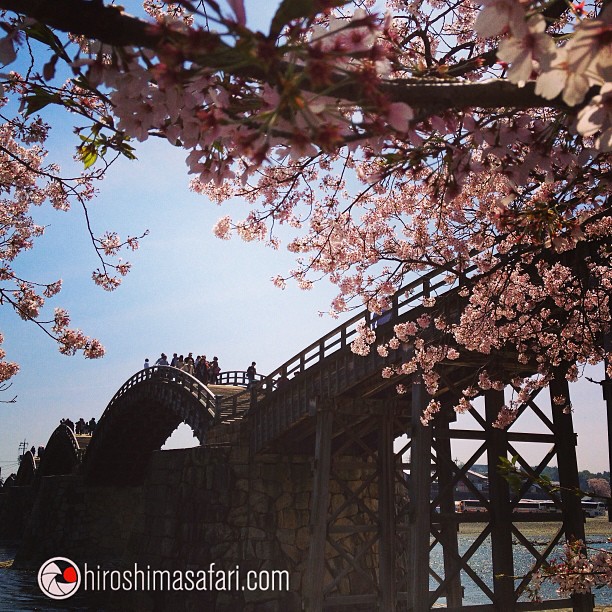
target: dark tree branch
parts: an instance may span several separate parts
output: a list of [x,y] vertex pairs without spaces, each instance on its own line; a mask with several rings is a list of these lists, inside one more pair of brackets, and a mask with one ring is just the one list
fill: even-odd
[[[211,69],[224,70],[238,77],[276,84],[285,73],[286,64],[278,63],[263,67],[256,57],[251,64],[245,66],[242,54],[240,67],[235,67],[236,51],[213,32],[199,31],[192,36],[147,22],[123,12],[117,7],[81,0],[0,0],[0,9],[8,10],[37,20],[53,28],[100,41],[113,46],[134,46],[158,50],[168,43],[179,45],[185,59]],[[535,94],[535,85],[532,81],[521,88],[503,79],[492,79],[476,83],[447,79],[423,79],[413,78],[382,82],[380,90],[391,101],[404,102],[428,115],[448,110],[458,110],[472,107],[483,108],[535,108],[550,107],[568,109],[561,99],[547,100]],[[355,103],[367,99],[357,78],[347,83],[347,76],[337,75],[335,84],[325,86],[326,94]],[[302,75],[299,86],[305,90],[318,91],[306,76]],[[299,67],[293,66],[293,74],[297,73]]]

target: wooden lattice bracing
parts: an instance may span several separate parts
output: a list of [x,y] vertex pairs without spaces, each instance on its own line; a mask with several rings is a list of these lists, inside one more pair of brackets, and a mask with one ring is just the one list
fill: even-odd
[[[530,571],[539,570],[566,538],[584,538],[584,520],[579,497],[569,491],[578,486],[574,435],[566,380],[551,384],[551,397],[566,397],[566,403],[548,402],[535,391],[519,409],[518,422],[506,430],[491,426],[514,389],[487,391],[470,412],[457,418],[451,407],[455,403],[454,390],[449,383],[440,411],[427,427],[421,423],[422,411],[429,400],[421,383],[415,383],[405,400],[387,399],[361,401],[318,401],[316,416],[315,475],[312,510],[312,536],[305,599],[307,610],[337,610],[424,611],[440,605],[463,610],[536,610],[563,607],[587,612],[594,608],[591,595],[577,595],[571,599],[530,602],[525,595],[531,572],[515,566],[515,552],[522,548],[532,560]],[[529,496],[529,480],[514,491],[499,470],[500,457],[514,458],[518,466],[536,480],[553,461],[558,463],[562,493],[549,495],[563,514],[519,513],[519,501]],[[558,530],[545,542],[534,543],[520,530],[525,523],[558,520]],[[482,501],[484,512],[457,512],[455,490],[460,483],[468,490],[470,498]],[[488,491],[480,490],[469,478],[472,466],[485,462],[488,467]],[[453,459],[454,445],[468,440],[476,447],[469,459],[459,466]],[[542,448],[540,462],[534,468],[519,449],[526,444]],[[458,530],[467,523],[479,523],[480,533],[460,540]],[[529,414],[541,424],[537,431],[520,430],[521,417]],[[470,604],[463,595],[467,581],[479,595],[480,604]],[[487,555],[493,572],[484,576],[475,560]]]

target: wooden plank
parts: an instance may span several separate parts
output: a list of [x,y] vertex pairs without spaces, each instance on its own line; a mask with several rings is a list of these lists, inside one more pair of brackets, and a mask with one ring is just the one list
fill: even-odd
[[393,410],[391,407],[382,414],[379,432],[378,465],[379,489],[380,556],[379,588],[380,594],[380,609],[386,612],[396,612],[396,606],[396,552],[395,545],[396,537],[395,502],[395,456],[393,446]]
[[376,533],[379,531],[379,527],[375,525],[333,525],[328,528],[328,534],[343,534],[366,533]]
[[[602,387],[604,401],[606,402],[607,426],[608,451],[609,465],[608,463],[609,470],[612,474],[612,379],[608,374],[610,363],[609,359],[604,359],[604,381]],[[604,337],[604,348],[607,355],[612,354],[612,333],[607,333]],[[608,520],[612,523],[612,502],[608,501]]]
[[325,567],[325,546],[327,535],[327,520],[329,500],[329,481],[331,465],[331,446],[333,423],[333,412],[327,402],[318,406],[315,444],[313,488],[310,524],[311,522],[311,538],[304,589],[306,609],[310,612],[320,612],[323,608],[323,590]]
[[[555,443],[555,434],[538,433],[516,432],[507,432],[507,439],[511,442],[518,442]],[[483,440],[487,439],[487,432],[482,430],[449,429],[448,432],[441,432],[440,437],[444,437],[452,439],[479,440]]]

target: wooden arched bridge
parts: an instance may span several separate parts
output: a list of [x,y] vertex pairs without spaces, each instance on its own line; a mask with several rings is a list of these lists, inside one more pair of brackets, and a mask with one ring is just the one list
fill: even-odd
[[[390,340],[395,324],[413,321],[426,312],[423,299],[437,295],[436,310],[451,316],[461,310],[461,297],[441,277],[430,273],[395,294],[390,310],[377,319],[365,310],[321,338],[247,389],[245,372],[224,372],[217,386],[206,386],[189,374],[171,367],[153,367],[140,371],[123,384],[107,406],[82,460],[81,472],[91,484],[136,484],[143,481],[150,452],[158,449],[181,422],[187,423],[203,446],[211,432],[240,425],[248,431],[251,457],[274,453],[311,455],[314,468],[310,501],[310,547],[300,593],[305,610],[428,610],[443,601],[449,609],[480,610],[594,609],[592,596],[587,594],[536,603],[524,599],[530,574],[517,579],[513,550],[520,546],[532,559],[532,572],[541,567],[563,539],[584,539],[584,520],[579,497],[570,491],[579,485],[568,383],[564,378],[551,382],[550,397],[564,396],[563,406],[535,392],[519,409],[519,419],[506,431],[491,426],[505,402],[504,391],[485,391],[478,407],[458,419],[452,408],[482,366],[484,357],[472,354],[442,365],[437,399],[443,407],[429,426],[419,420],[430,399],[418,377],[381,378],[381,368],[406,360],[413,347],[406,343],[384,358],[375,351],[364,357],[352,353],[351,345],[361,324],[376,328],[378,344]],[[515,457],[518,465],[535,480],[555,460],[559,469],[561,492],[549,496],[560,512],[558,529],[542,548],[535,545],[520,531],[524,523],[550,520],[550,514],[516,512],[531,483],[527,481],[519,491],[513,491],[498,470],[499,457]],[[53,434],[38,470],[44,475],[71,471],[81,456],[65,427]],[[489,356],[510,387],[512,378],[534,373],[508,353]],[[458,512],[454,491],[460,485],[483,507],[480,513]],[[459,545],[458,528],[466,522],[483,524],[467,549]],[[488,490],[483,490],[470,479],[472,467],[481,461],[488,466]],[[468,441],[475,450],[463,465],[453,462],[455,444]],[[519,451],[523,443],[542,448],[540,463],[532,467]],[[463,586],[468,579],[488,604],[466,605]],[[484,577],[474,564],[474,559],[486,549],[493,571]],[[358,483],[348,480],[338,466],[349,464],[360,474]],[[539,423],[527,431],[520,429],[527,412]],[[395,392],[398,381],[408,388],[403,396]],[[432,565],[435,550],[442,562]],[[345,588],[359,582],[358,592]]]

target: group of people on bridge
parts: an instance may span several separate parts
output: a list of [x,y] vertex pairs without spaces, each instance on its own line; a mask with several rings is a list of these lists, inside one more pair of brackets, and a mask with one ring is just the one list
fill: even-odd
[[72,420],[68,418],[60,420],[60,424],[68,426],[72,431],[78,435],[92,435],[97,425],[96,419],[93,417],[87,422],[81,417],[75,424]]
[[[174,353],[170,362],[168,362],[167,355],[163,352],[153,365],[160,366],[168,366],[175,367],[194,376],[204,384],[217,384],[221,371],[217,356],[213,357],[212,361],[208,361],[205,355],[198,355],[195,359],[190,351],[186,357]],[[151,366],[148,358],[146,358],[143,366],[145,370]]]

